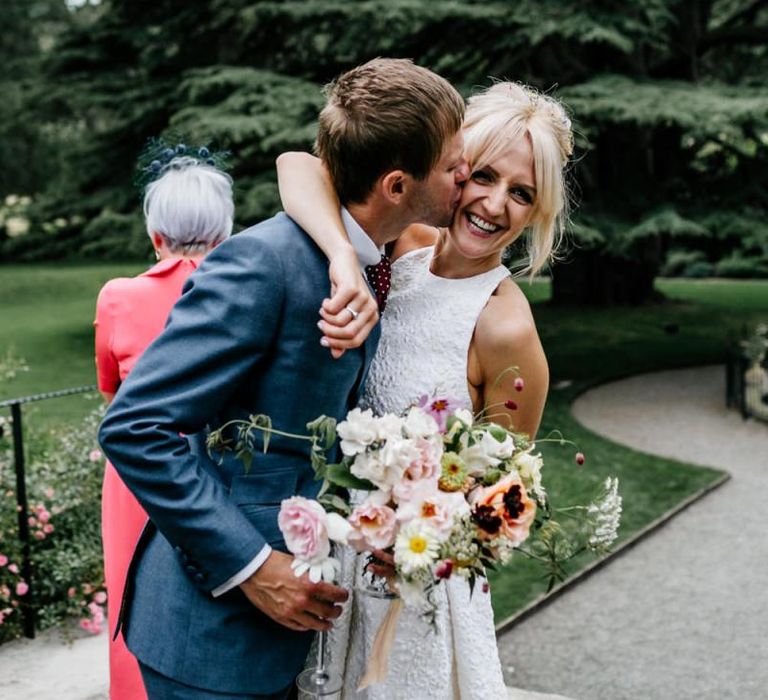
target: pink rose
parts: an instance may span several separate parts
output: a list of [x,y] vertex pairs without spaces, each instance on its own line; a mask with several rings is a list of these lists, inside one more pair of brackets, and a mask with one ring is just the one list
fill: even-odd
[[52,524],[48,523],[43,526],[43,532],[46,534],[50,534],[54,531],[54,527]]
[[297,557],[307,562],[311,562],[326,559],[330,553],[330,546],[327,528],[327,517],[325,511],[318,502],[297,496],[282,501],[281,507],[278,517],[278,524],[285,539],[288,550]]
[[44,540],[46,536],[44,532],[40,530],[38,530],[34,532],[34,537],[39,541],[40,541]]
[[350,544],[361,552],[367,549],[384,549],[394,544],[397,527],[397,521],[395,511],[387,505],[376,503],[370,499],[355,508],[349,518],[349,523],[353,526],[353,531],[349,537]]
[[95,603],[102,605],[107,601],[107,595],[105,591],[100,591],[95,594],[93,599]]
[[75,597],[76,593],[76,589],[74,587],[70,587],[67,592],[67,596],[71,599]]
[[0,554],[0,567],[5,566],[8,562],[8,558],[6,555]]
[[437,490],[437,482],[441,472],[441,466],[442,446],[438,443],[423,438],[416,440],[415,444],[419,452],[419,456],[410,463],[403,474],[402,480],[394,486],[392,493],[397,502],[407,501],[411,499],[415,488],[426,482],[432,483],[434,489]]
[[47,523],[50,519],[50,514],[47,510],[43,508],[44,509],[38,510],[38,516],[39,520],[43,523]]
[[102,456],[102,454],[100,450],[96,449],[90,451],[89,456],[89,460],[92,462],[96,462],[101,460]]
[[8,565],[8,570],[15,574],[19,574],[19,569],[17,565],[14,563],[12,563]]
[[24,596],[28,592],[29,588],[28,584],[24,581],[20,581],[16,586],[15,590],[17,596]]

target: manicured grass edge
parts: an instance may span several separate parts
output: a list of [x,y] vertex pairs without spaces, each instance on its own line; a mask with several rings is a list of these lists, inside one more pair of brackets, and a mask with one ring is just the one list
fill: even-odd
[[623,542],[608,555],[589,564],[561,583],[556,586],[549,592],[541,595],[526,606],[507,618],[496,624],[495,628],[497,636],[508,631],[528,617],[543,608],[564,593],[584,581],[594,573],[626,552],[688,507],[721,486],[732,478],[728,472],[721,471],[721,475],[710,483],[681,501],[673,507]]

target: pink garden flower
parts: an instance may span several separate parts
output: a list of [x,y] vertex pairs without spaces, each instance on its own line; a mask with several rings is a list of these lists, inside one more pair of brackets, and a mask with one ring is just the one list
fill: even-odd
[[522,377],[517,377],[514,381],[514,386],[515,390],[519,392],[523,390],[524,388],[524,381]]
[[28,585],[24,580],[17,583],[15,590],[17,596],[25,596],[29,589]]
[[102,459],[102,455],[101,451],[97,449],[93,449],[89,454],[89,461],[93,462],[97,462],[101,460]]
[[76,591],[75,587],[70,587],[67,592],[67,596],[71,599],[75,597],[76,595]]
[[585,463],[585,457],[583,453],[579,452],[575,455],[575,460],[577,464],[581,466]]
[[54,531],[54,527],[52,524],[48,523],[46,524],[45,524],[43,528],[43,532],[46,534],[50,534]]
[[0,554],[0,567],[1,567],[5,566],[8,562],[8,558],[5,554]]
[[87,618],[82,618],[79,622],[79,626],[84,630],[90,632],[92,632],[92,628],[93,626],[91,620]]
[[457,399],[450,397],[439,397],[424,395],[419,398],[417,405],[428,413],[434,418],[438,425],[440,432],[444,433],[446,429],[446,424],[448,417],[452,415],[454,411],[463,405]]
[[38,531],[35,531],[33,536],[34,536],[36,540],[41,541],[45,539],[46,538],[46,534],[42,531],[40,530],[36,530]]
[[95,594],[93,599],[95,603],[102,605],[107,601],[107,595],[105,591],[100,591]]
[[15,574],[19,574],[19,569],[17,565],[14,563],[12,563],[8,565],[8,570]]

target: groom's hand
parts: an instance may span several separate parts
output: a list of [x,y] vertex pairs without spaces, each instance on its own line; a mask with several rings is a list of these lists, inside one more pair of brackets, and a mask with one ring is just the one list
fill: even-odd
[[265,562],[249,579],[239,585],[252,604],[278,623],[296,631],[328,631],[333,626],[329,620],[337,618],[343,609],[336,603],[342,603],[348,599],[348,591],[334,585],[322,582],[313,583],[308,580],[307,576],[297,577],[290,565],[294,557],[274,550]]

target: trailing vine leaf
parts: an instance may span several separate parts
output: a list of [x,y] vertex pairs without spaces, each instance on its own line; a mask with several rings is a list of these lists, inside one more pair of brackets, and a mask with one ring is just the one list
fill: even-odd
[[336,443],[336,429],[337,423],[336,419],[325,415],[322,415],[307,424],[307,428],[313,436],[317,438],[325,451],[329,450]]
[[263,449],[263,453],[267,453],[272,431],[272,420],[267,414],[253,414],[248,417],[253,427],[262,429]]

